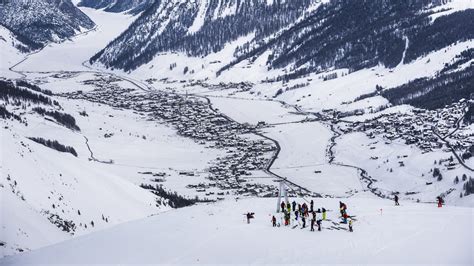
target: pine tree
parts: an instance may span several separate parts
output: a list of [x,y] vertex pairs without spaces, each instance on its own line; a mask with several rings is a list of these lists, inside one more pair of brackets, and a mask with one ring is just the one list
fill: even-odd
[[440,169],[438,168],[434,168],[433,171],[433,176],[434,178],[439,176],[440,174],[441,176]]

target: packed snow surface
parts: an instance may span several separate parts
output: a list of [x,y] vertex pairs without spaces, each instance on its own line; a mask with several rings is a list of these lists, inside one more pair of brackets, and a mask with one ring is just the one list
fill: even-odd
[[[474,232],[472,228],[474,213],[471,208],[453,207],[437,208],[435,204],[418,204],[403,202],[396,208],[391,201],[362,197],[342,200],[348,205],[348,215],[355,215],[354,232],[348,233],[346,224],[339,224],[338,199],[314,199],[316,208],[324,207],[328,209],[328,218],[337,224],[327,221],[322,222],[322,231],[310,232],[309,226],[305,228],[289,226],[271,227],[271,215],[276,212],[277,199],[247,199],[185,208],[165,213],[138,221],[126,223],[110,229],[24,254],[6,258],[0,261],[2,265],[45,264],[66,264],[73,263],[78,265],[103,264],[219,264],[226,263],[259,264],[310,264],[333,263],[363,264],[367,263],[400,264],[413,263],[434,264],[442,263],[472,265],[474,250],[473,242]],[[244,213],[255,212],[255,218],[247,225]],[[278,222],[281,224],[280,214],[276,214]],[[342,229],[330,230],[331,225]],[[305,202],[301,199],[296,199],[300,203]]]

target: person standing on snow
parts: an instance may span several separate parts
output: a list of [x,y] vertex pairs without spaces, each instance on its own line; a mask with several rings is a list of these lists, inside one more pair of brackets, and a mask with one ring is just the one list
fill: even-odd
[[290,215],[291,213],[291,205],[288,201],[287,206],[287,210]]
[[398,195],[395,195],[394,199],[395,203],[395,206],[399,206],[399,199]]
[[285,212],[285,203],[282,201],[280,205],[281,207],[281,212]]
[[299,214],[298,211],[295,211],[295,220],[298,221],[298,219],[299,215],[297,214]]
[[345,215],[343,214],[346,213],[347,207],[345,203],[344,205],[344,203],[340,201],[340,210],[341,216]]
[[318,231],[321,231],[321,220],[317,220],[316,222],[318,227]]
[[322,220],[326,220],[326,210],[323,206],[322,211]]
[[437,198],[438,204],[438,208],[441,208],[444,202],[443,201],[442,197],[438,196]]
[[353,232],[353,226],[352,228],[353,221],[351,218],[349,221],[349,226],[348,224],[349,228],[349,232]]
[[302,221],[303,223],[302,228],[305,228],[306,222],[306,220],[304,216],[302,216]]
[[273,214],[272,221],[273,228],[274,227],[276,227],[276,218]]
[[312,199],[310,202],[310,210],[308,211],[313,212],[314,203]]
[[296,211],[296,205],[297,205],[295,201],[293,201],[292,204],[292,211]]
[[289,216],[287,212],[285,210],[284,214],[284,218],[285,226],[289,225]]
[[254,213],[252,213],[248,212],[246,215],[248,225],[250,223],[250,219],[254,218]]
[[315,218],[311,219],[311,227],[310,231],[316,231],[314,229],[315,219],[313,219]]

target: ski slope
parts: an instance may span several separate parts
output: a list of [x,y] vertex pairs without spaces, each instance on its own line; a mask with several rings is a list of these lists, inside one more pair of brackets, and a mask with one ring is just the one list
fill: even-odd
[[[103,264],[292,264],[324,264],[328,263],[361,264],[371,263],[382,264],[449,264],[472,265],[474,251],[472,226],[474,215],[472,208],[450,207],[437,208],[434,204],[415,204],[402,201],[401,206],[395,207],[391,201],[383,201],[364,196],[344,200],[348,207],[348,215],[357,215],[353,234],[343,229],[333,230],[327,229],[333,224],[324,220],[322,232],[310,232],[309,228],[271,227],[271,215],[275,213],[276,199],[248,199],[184,208],[126,224],[45,248],[0,260],[1,265],[48,264],[73,264],[80,265]],[[338,199],[315,199],[315,207],[325,207],[329,209],[328,218],[338,223]],[[256,218],[247,224],[243,213],[254,212]],[[336,227],[347,228],[347,224]]]

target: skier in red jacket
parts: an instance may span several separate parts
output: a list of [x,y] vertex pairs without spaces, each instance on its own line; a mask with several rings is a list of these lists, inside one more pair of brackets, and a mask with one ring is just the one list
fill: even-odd
[[443,201],[442,197],[438,196],[437,198],[438,202],[438,207],[441,208],[444,202]]

